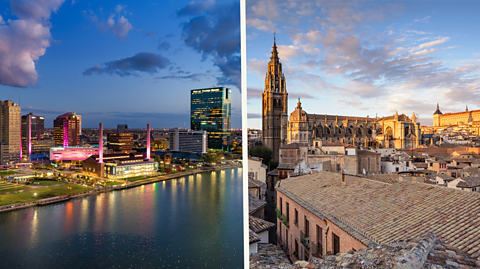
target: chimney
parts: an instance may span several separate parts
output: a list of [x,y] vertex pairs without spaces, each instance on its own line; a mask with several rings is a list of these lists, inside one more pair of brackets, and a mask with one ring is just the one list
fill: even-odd
[[99,163],[103,163],[103,123],[100,123],[99,126]]
[[28,131],[28,157],[32,156],[31,155],[32,150],[31,137],[31,117],[32,117],[31,115],[27,115],[28,121],[27,125]]
[[342,173],[342,183],[345,183],[345,175],[346,174]]
[[150,159],[150,124],[147,124],[147,144],[146,155],[146,159]]

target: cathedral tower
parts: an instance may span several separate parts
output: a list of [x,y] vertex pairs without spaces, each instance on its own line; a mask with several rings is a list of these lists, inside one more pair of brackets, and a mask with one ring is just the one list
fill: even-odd
[[278,162],[279,160],[279,150],[286,138],[286,124],[285,120],[288,116],[288,95],[286,89],[286,85],[285,78],[282,71],[282,66],[279,60],[275,38],[272,50],[271,61],[268,64],[268,70],[266,74],[264,93],[262,93],[262,127],[263,145],[269,148],[273,151],[273,161]]

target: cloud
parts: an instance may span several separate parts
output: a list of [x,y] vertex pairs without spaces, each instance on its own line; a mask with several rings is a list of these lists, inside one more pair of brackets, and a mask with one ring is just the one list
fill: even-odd
[[421,44],[417,47],[412,48],[410,51],[413,51],[422,49],[438,45],[443,43],[449,40],[449,37],[445,37],[443,38],[429,42]]
[[50,47],[52,39],[50,31],[51,26],[49,20],[52,12],[56,12],[65,0],[45,0],[43,1],[11,1],[10,6],[13,14],[20,18],[17,20],[10,20],[6,23],[0,16],[0,84],[16,87],[25,87],[37,85],[38,74],[35,68],[36,62],[39,58],[45,54],[47,48]]
[[427,32],[418,31],[414,30],[407,30],[406,32],[410,33],[419,34],[421,35],[428,34]]
[[164,51],[168,50],[171,46],[169,42],[168,41],[165,41],[161,42],[158,46],[158,50],[162,50]]
[[427,16],[421,19],[418,19],[414,20],[415,23],[420,22],[427,22],[428,19],[432,17],[431,16]]
[[263,20],[258,18],[247,18],[247,25],[248,27],[252,27],[258,30],[269,32],[271,32],[278,31],[276,27],[276,24],[272,22],[267,20]]
[[247,98],[250,99],[257,99],[261,97],[261,94],[265,91],[262,89],[252,87],[248,87],[247,90]]
[[126,6],[118,5],[115,8],[116,13],[110,15],[106,21],[99,19],[97,15],[91,10],[89,10],[89,17],[92,21],[102,33],[108,32],[112,33],[113,36],[117,36],[118,40],[123,40],[127,38],[129,33],[133,28],[132,24],[128,20],[122,13],[126,14]]
[[291,90],[289,93],[288,92],[289,98],[295,99],[299,98],[304,99],[315,99],[315,97],[314,97],[308,93],[302,92],[293,92]]
[[301,55],[299,51],[298,50],[299,48],[293,45],[279,45],[277,46],[278,50],[278,54],[280,59],[287,61],[291,60],[294,57],[298,57]]
[[84,75],[101,74],[109,74],[111,75],[116,74],[123,77],[132,75],[134,76],[138,75],[138,72],[144,72],[152,74],[157,72],[162,69],[166,68],[170,63],[168,59],[160,55],[154,53],[148,52],[142,52],[130,57],[114,61],[108,62],[102,65],[95,64],[95,66],[88,69],[83,73]]
[[157,79],[162,80],[165,79],[174,79],[184,81],[189,81],[200,82],[202,78],[208,75],[211,71],[210,69],[209,71],[205,72],[198,73],[187,75],[171,75],[159,77],[154,78]]
[[235,85],[240,91],[240,11],[238,2],[224,3],[219,3],[211,1],[200,1],[198,2],[191,2],[177,12],[177,17],[189,17],[188,21],[182,24],[182,38],[187,46],[202,54],[204,60],[210,57],[215,65],[221,70],[221,76],[217,77],[217,83],[220,85]]
[[247,113],[247,118],[250,119],[258,119],[262,118],[262,114],[258,113]]

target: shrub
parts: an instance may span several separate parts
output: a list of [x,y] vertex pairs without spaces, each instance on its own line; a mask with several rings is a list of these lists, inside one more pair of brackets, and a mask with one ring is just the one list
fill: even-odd
[[165,168],[165,170],[166,174],[170,174],[172,171],[172,169],[170,168]]

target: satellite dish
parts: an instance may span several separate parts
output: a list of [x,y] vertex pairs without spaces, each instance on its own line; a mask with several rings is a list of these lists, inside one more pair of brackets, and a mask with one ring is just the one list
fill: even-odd
[[403,165],[404,167],[404,171],[407,171],[406,167],[406,163],[404,161]]
[[366,175],[366,172],[364,167],[363,170],[363,174]]
[[348,172],[347,171],[346,166],[344,169],[344,173]]

